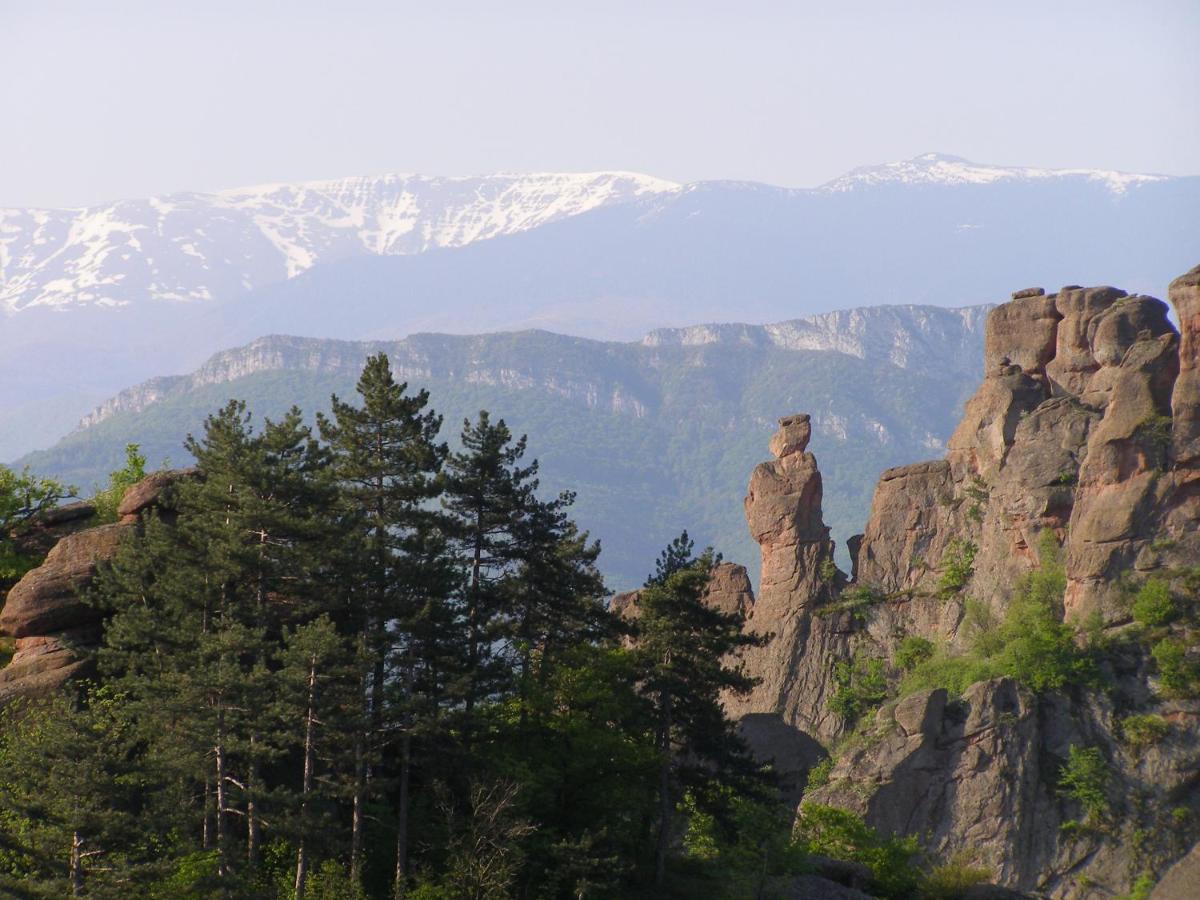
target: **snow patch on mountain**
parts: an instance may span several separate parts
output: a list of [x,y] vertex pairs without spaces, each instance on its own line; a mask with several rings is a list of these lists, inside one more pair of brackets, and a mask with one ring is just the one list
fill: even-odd
[[630,172],[509,174],[474,177],[381,176],[250,187],[209,194],[180,194],[66,210],[0,209],[0,311],[15,312],[29,307],[120,306],[149,300],[183,302],[233,297],[243,291],[295,276],[319,263],[357,256],[414,254],[520,232],[607,205],[680,190],[671,182]]
[[1123,194],[1132,186],[1166,180],[1169,176],[1086,169],[1054,169],[1023,167],[1010,167],[976,164],[960,157],[934,153],[928,153],[909,160],[858,168],[822,186],[820,191],[837,193],[891,184],[914,185],[983,185],[1006,181],[1078,178],[1103,184],[1114,194]]

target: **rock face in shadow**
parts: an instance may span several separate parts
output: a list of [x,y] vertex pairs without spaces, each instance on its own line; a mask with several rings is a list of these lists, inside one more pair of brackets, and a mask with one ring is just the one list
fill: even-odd
[[[820,515],[821,483],[804,416],[784,418],[770,448],[776,459],[754,469],[746,502],[747,522],[763,553],[760,590],[748,627],[775,637],[745,656],[748,671],[763,679],[750,698],[729,705],[734,714],[769,714],[825,746],[837,761],[827,784],[809,789],[804,799],[854,809],[885,833],[915,835],[934,859],[967,859],[988,869],[1002,888],[1052,897],[1098,897],[1125,894],[1139,875],[1160,875],[1200,837],[1200,700],[1165,693],[1150,648],[1166,636],[1183,644],[1190,664],[1200,666],[1200,609],[1193,594],[1200,572],[1200,278],[1199,266],[1170,285],[1180,331],[1170,323],[1166,303],[1109,287],[1022,290],[987,319],[984,380],[967,404],[943,459],[897,467],[882,473],[863,534],[853,540],[853,582],[836,570]],[[1103,690],[1070,683],[1059,692],[1034,693],[1007,677],[977,682],[957,698],[940,689],[902,694],[899,652],[906,638],[920,638],[952,655],[974,646],[983,621],[1002,621],[1023,580],[1038,567],[1044,547],[1060,558],[1067,583],[1058,615],[1079,632],[1100,635]],[[1106,812],[1090,817],[1060,784],[1072,747],[1097,749],[1104,764]],[[1152,576],[1173,584],[1181,618],[1152,633],[1131,621],[1132,594]],[[889,700],[844,719],[847,688],[872,667],[886,683]],[[1165,733],[1157,741],[1138,745],[1121,726],[1132,715],[1158,716]]]
[[84,677],[93,671],[89,654],[101,640],[102,614],[86,602],[85,596],[99,567],[115,555],[123,538],[137,528],[139,516],[148,512],[171,518],[169,487],[195,474],[193,470],[156,472],[128,489],[119,510],[120,522],[84,528],[96,511],[88,504],[73,504],[48,512],[30,533],[33,539],[51,545],[43,563],[27,573],[9,589],[0,608],[0,634],[15,638],[15,651],[7,666],[0,668],[0,706],[15,699],[41,696],[59,688],[72,678]]

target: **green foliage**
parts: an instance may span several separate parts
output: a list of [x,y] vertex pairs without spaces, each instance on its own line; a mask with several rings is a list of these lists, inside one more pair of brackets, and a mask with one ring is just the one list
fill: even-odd
[[806,792],[818,789],[828,784],[833,770],[837,762],[831,755],[822,759],[810,768],[807,774],[805,788]]
[[920,895],[924,900],[958,900],[972,887],[978,884],[987,883],[993,875],[988,868],[976,865],[972,862],[969,853],[958,853],[949,860],[933,867],[922,879]]
[[884,837],[864,823],[861,817],[842,809],[806,802],[801,805],[795,824],[795,834],[798,844],[808,853],[862,863],[872,871],[870,890],[873,894],[886,898],[905,898],[915,893],[920,882],[920,875],[915,865],[919,852],[915,837]]
[[1155,714],[1136,714],[1124,717],[1120,722],[1121,734],[1126,744],[1135,752],[1139,752],[1161,741],[1169,731],[1169,725],[1162,716]]
[[117,511],[127,489],[146,477],[146,457],[140,453],[139,444],[130,443],[125,446],[125,466],[110,473],[107,487],[95,494],[91,501],[96,508],[98,522],[114,522],[118,519]]
[[836,688],[828,701],[828,709],[851,725],[868,712],[878,707],[887,697],[887,680],[882,659],[870,658],[856,653],[851,661],[839,661],[834,664],[833,677]]
[[1166,696],[1182,698],[1194,696],[1200,689],[1200,662],[1189,655],[1187,645],[1177,638],[1165,637],[1152,647],[1151,654],[1157,667],[1159,691]]
[[896,650],[896,664],[901,671],[908,672],[930,659],[935,653],[935,645],[929,640],[919,636],[907,635],[899,643]]
[[1109,767],[1099,748],[1093,747],[1086,748],[1073,745],[1069,749],[1069,757],[1058,775],[1058,787],[1061,794],[1080,803],[1088,817],[1089,821],[1094,821],[1110,807],[1106,788],[1111,778]]
[[948,597],[962,590],[973,573],[973,564],[978,548],[973,542],[955,538],[950,541],[942,556],[938,586],[939,594],[944,597]]
[[964,653],[954,653],[940,647],[926,660],[917,664],[901,681],[901,694],[927,688],[943,687],[952,693],[960,693],[974,682],[1008,675],[1036,692],[1061,689],[1070,684],[1094,683],[1097,676],[1094,660],[1076,645],[1074,628],[1062,621],[1062,600],[1067,580],[1051,532],[1046,532],[1040,550],[1041,566],[1025,579],[1008,605],[1003,623],[994,627],[982,612],[976,613],[977,623],[971,647]]
[[1138,589],[1132,604],[1132,614],[1135,621],[1142,625],[1153,626],[1164,624],[1174,617],[1176,610],[1169,583],[1161,578],[1152,576]]
[[18,474],[4,465],[0,465],[0,583],[14,581],[38,564],[38,560],[22,548],[19,542],[20,535],[42,512],[54,508],[63,500],[74,495],[75,489],[54,479],[33,475],[27,467]]
[[1151,463],[1160,469],[1165,468],[1167,452],[1170,445],[1173,420],[1169,415],[1154,415],[1141,422],[1136,428],[1136,435],[1144,444],[1151,457]]
[[1143,873],[1138,876],[1130,887],[1130,891],[1118,900],[1148,900],[1156,886],[1157,880],[1152,873]]
[[816,614],[822,616],[827,616],[843,612],[849,612],[856,621],[862,622],[866,621],[868,609],[886,600],[886,596],[870,585],[862,584],[855,584],[846,588],[833,602],[817,607]]
[[818,574],[821,580],[827,583],[831,583],[835,581],[838,574],[838,570],[834,560],[830,557],[826,557],[821,562],[818,568]]
[[807,871],[806,854],[790,832],[791,812],[774,800],[763,800],[750,796],[735,796],[727,790],[721,806],[727,811],[719,817],[705,810],[709,804],[701,803],[689,792],[681,803],[681,811],[687,819],[684,847],[687,858],[707,881],[706,896],[743,900],[760,897],[777,881]]

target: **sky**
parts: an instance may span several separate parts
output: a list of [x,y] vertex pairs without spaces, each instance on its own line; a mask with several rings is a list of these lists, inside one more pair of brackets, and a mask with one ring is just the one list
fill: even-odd
[[0,0],[0,206],[76,206],[116,199],[262,183],[387,173],[482,174],[499,171],[638,171],[677,181],[735,179],[813,187],[855,167],[942,151],[985,163],[1200,175],[1200,1],[1180,0],[802,2],[643,0],[360,2],[41,0]]

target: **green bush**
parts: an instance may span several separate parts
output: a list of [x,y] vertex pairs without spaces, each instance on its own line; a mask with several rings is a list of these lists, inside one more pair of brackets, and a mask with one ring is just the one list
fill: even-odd
[[949,543],[941,559],[941,572],[938,583],[939,594],[944,597],[948,597],[960,591],[966,584],[973,573],[973,564],[978,548],[973,542],[953,538]]
[[988,882],[992,876],[990,869],[972,864],[971,860],[964,854],[957,854],[952,859],[931,869],[923,879],[919,895],[925,900],[959,900],[967,890],[976,885]]
[[867,658],[856,653],[852,661],[840,661],[835,663],[833,673],[836,689],[828,702],[828,709],[851,725],[867,712],[881,704],[887,697],[887,686],[883,660],[875,658]]
[[1153,626],[1164,624],[1174,617],[1176,611],[1169,584],[1161,578],[1151,577],[1141,587],[1135,596],[1132,606],[1132,614],[1135,621],[1142,625]]
[[1154,714],[1128,715],[1120,721],[1121,732],[1126,743],[1135,751],[1140,751],[1160,741],[1169,731],[1168,723],[1161,716]]
[[896,664],[902,671],[907,672],[931,658],[936,650],[932,642],[919,636],[910,635],[903,638],[898,645],[896,652]]
[[795,824],[795,838],[806,853],[862,863],[870,869],[872,874],[871,893],[884,898],[904,898],[915,894],[920,881],[920,875],[914,864],[919,852],[915,837],[884,837],[864,823],[862,818],[849,811],[813,803],[802,803]]
[[1095,683],[1096,668],[1090,655],[1076,645],[1074,628],[1062,621],[1062,599],[1066,585],[1066,578],[1052,534],[1046,531],[1040,550],[1041,566],[1024,580],[1009,605],[1002,623],[994,627],[986,610],[981,604],[968,602],[966,618],[977,619],[972,645],[965,653],[955,653],[940,647],[910,671],[901,682],[901,694],[923,689],[941,687],[959,695],[970,683],[1007,675],[1036,692],[1062,689],[1065,685]]
[[833,757],[826,757],[811,767],[807,774],[805,791],[815,790],[828,784],[831,774],[836,762]]
[[104,522],[114,522],[118,519],[117,511],[127,489],[146,477],[146,457],[140,453],[139,445],[135,443],[126,444],[124,467],[110,473],[108,486],[93,497],[92,502],[96,508],[98,520]]
[[1108,809],[1107,787],[1111,776],[1108,765],[1099,749],[1095,747],[1085,748],[1071,745],[1068,760],[1059,773],[1058,784],[1060,793],[1080,803],[1088,816],[1089,820],[1093,820]]
[[1156,880],[1153,875],[1146,873],[1142,873],[1134,882],[1131,886],[1130,892],[1117,900],[1148,900],[1156,884]]
[[1179,640],[1172,638],[1165,638],[1152,647],[1151,654],[1158,669],[1160,690],[1167,696],[1176,697],[1187,697],[1196,693],[1200,678],[1200,667],[1195,660],[1189,659],[1186,646]]

